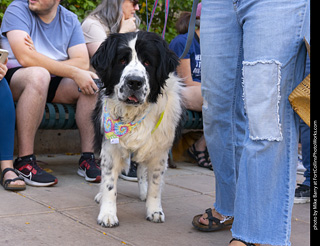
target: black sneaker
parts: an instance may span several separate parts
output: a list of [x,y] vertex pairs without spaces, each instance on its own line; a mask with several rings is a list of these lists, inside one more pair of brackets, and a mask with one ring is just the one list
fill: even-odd
[[17,158],[14,163],[14,167],[23,178],[26,184],[33,186],[43,187],[50,186],[54,185],[58,183],[58,179],[52,175],[48,173],[38,166],[35,155],[32,155],[27,158]]
[[305,203],[310,202],[310,187],[306,185],[300,184],[298,184],[299,187],[295,190],[295,194],[294,203],[297,204]]
[[78,175],[79,175],[85,178],[86,181],[91,182],[100,182],[101,180],[101,169],[99,164],[95,158],[93,154],[91,154],[89,158],[83,155],[81,157],[79,161]]
[[120,177],[125,180],[130,181],[136,182],[138,181],[137,174],[137,169],[138,163],[137,163],[133,161],[131,161],[130,166],[128,173],[127,175],[125,171],[122,171],[121,175],[120,173]]

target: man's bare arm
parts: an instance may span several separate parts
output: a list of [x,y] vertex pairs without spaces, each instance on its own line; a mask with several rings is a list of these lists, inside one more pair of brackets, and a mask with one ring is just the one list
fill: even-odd
[[98,89],[92,79],[97,77],[95,74],[88,71],[89,67],[89,61],[88,52],[85,44],[80,44],[72,47],[68,49],[69,59],[65,61],[56,61],[40,53],[33,49],[29,49],[25,42],[25,38],[28,34],[26,32],[19,30],[8,31],[7,35],[11,48],[16,58],[23,67],[38,66],[46,68],[50,73],[57,76],[70,78],[74,80],[78,85],[83,92],[89,92],[85,94],[92,94],[93,90],[92,89],[96,90]]

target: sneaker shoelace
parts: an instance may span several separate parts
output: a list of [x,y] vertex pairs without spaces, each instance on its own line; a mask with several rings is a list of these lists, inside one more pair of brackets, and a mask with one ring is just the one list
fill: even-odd
[[91,167],[100,169],[100,161],[95,159],[96,158],[92,158],[88,159],[84,159],[83,161],[85,161],[90,165],[85,167],[88,169],[92,168]]
[[24,163],[22,167],[24,167],[26,165],[30,165],[32,168],[33,169],[29,171],[32,171],[34,169],[38,172],[36,173],[44,171],[39,165],[38,163],[42,163],[43,164],[48,165],[48,163],[34,159],[33,158],[28,161]]

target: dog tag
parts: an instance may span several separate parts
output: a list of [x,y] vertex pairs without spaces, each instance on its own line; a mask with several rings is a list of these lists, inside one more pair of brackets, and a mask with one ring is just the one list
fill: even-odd
[[116,138],[111,138],[110,141],[111,144],[119,144],[119,138],[118,137]]

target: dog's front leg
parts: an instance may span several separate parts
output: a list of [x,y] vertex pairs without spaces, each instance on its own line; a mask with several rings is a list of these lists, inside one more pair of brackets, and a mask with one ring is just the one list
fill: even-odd
[[165,220],[165,216],[162,209],[161,200],[161,188],[163,181],[164,177],[164,173],[166,169],[167,163],[167,155],[165,158],[159,161],[153,160],[150,166],[148,166],[148,190],[146,206],[147,210],[147,220],[152,221],[158,223],[164,222]]
[[114,166],[119,163],[116,163],[117,160],[113,159],[109,153],[101,154],[101,170],[102,174],[100,186],[100,191],[95,198],[96,201],[100,202],[100,212],[98,216],[97,223],[105,227],[114,227],[119,225],[119,222],[117,216],[116,197],[117,199],[117,190],[116,186],[119,172],[117,167],[116,169]]
[[145,201],[147,197],[148,186],[147,179],[147,170],[146,166],[140,163],[138,166],[137,172],[138,180],[139,192],[139,196],[142,201]]

